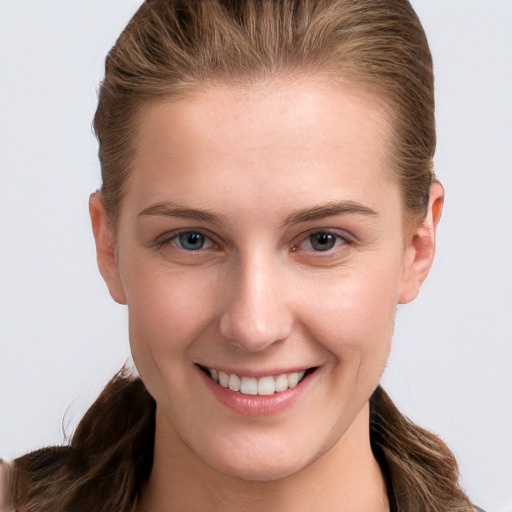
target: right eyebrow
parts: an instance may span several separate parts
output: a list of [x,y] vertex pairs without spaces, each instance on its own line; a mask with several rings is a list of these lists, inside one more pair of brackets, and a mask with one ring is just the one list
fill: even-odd
[[160,202],[151,205],[139,213],[137,217],[148,216],[161,216],[176,217],[203,222],[206,222],[214,224],[222,224],[226,221],[221,217],[208,211],[208,210],[186,207],[177,203],[164,202]]

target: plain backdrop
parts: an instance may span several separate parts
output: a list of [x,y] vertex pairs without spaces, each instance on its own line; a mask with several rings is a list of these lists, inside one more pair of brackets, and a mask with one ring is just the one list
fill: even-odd
[[[103,386],[129,356],[125,309],[112,302],[98,273],[87,211],[88,194],[99,186],[99,169],[91,124],[105,54],[138,5],[140,0],[0,0],[0,455],[11,458],[41,446],[62,442]],[[410,418],[440,434],[454,451],[460,463],[463,484],[474,501],[491,512],[512,512],[512,13],[512,0],[416,0],[412,1],[427,31],[435,61],[437,96],[438,150],[435,163],[438,176],[446,187],[446,205],[439,231],[437,260],[419,299],[411,305],[400,307],[391,357],[383,384],[399,406]]]

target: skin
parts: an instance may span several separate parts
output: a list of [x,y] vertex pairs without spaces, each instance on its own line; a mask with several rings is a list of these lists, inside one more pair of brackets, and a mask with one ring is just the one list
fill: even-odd
[[[435,229],[441,213],[443,188],[434,182],[426,218],[409,229],[399,187],[389,169],[390,127],[371,97],[350,89],[336,89],[321,81],[305,80],[292,83],[262,84],[243,89],[217,86],[182,100],[149,104],[141,114],[131,173],[127,182],[116,233],[112,228],[99,195],[91,195],[90,208],[100,270],[115,301],[128,305],[131,349],[138,371],[157,404],[155,454],[152,475],[139,496],[137,510],[168,511],[331,510],[369,512],[389,510],[383,478],[370,449],[368,400],[380,379],[388,358],[397,304],[413,301],[431,266],[435,250]],[[219,402],[211,392],[198,365],[226,370],[241,375],[271,375],[286,370],[317,368],[303,383],[298,399],[278,414],[259,417],[242,415]],[[180,245],[180,230],[203,234],[206,245],[192,252]],[[334,245],[321,252],[313,244],[317,233],[327,233]]]

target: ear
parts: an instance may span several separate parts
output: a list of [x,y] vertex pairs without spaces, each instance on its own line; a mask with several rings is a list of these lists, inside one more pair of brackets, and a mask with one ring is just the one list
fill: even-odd
[[444,200],[444,190],[440,182],[436,181],[430,187],[429,201],[427,213],[425,219],[420,223],[412,227],[407,236],[405,250],[402,277],[399,298],[399,303],[403,304],[408,303],[415,299],[432,266],[435,254],[435,246],[436,228],[441,217]]
[[89,210],[96,247],[97,261],[100,272],[106,284],[113,299],[120,304],[126,304],[126,298],[119,274],[117,260],[117,248],[116,237],[108,215],[107,214],[100,194],[98,192],[91,194],[89,201]]

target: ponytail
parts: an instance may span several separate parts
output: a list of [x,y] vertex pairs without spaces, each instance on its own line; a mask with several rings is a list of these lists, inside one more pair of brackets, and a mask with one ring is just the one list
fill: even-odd
[[390,467],[394,490],[398,503],[408,512],[471,512],[479,510],[470,501],[459,485],[459,475],[458,466],[453,454],[442,440],[430,432],[414,424],[399,411],[385,391],[379,386],[370,398],[370,432],[372,445],[381,449]]
[[[111,380],[80,422],[69,446],[44,448],[15,459],[13,466],[13,498],[17,512],[132,512],[140,486],[149,476],[152,464],[155,428],[155,403],[139,378],[132,378],[124,368]],[[456,461],[451,451],[437,436],[417,426],[400,413],[384,390],[379,385],[370,399],[370,431],[372,446],[383,453],[389,467],[397,500],[404,512],[470,512],[477,511],[458,484],[459,475]]]
[[13,500],[18,512],[79,512],[83,511],[108,512],[132,512],[138,488],[149,476],[152,464],[155,426],[155,403],[139,378],[132,378],[124,368],[108,384],[80,422],[69,446],[43,448],[14,460]]

